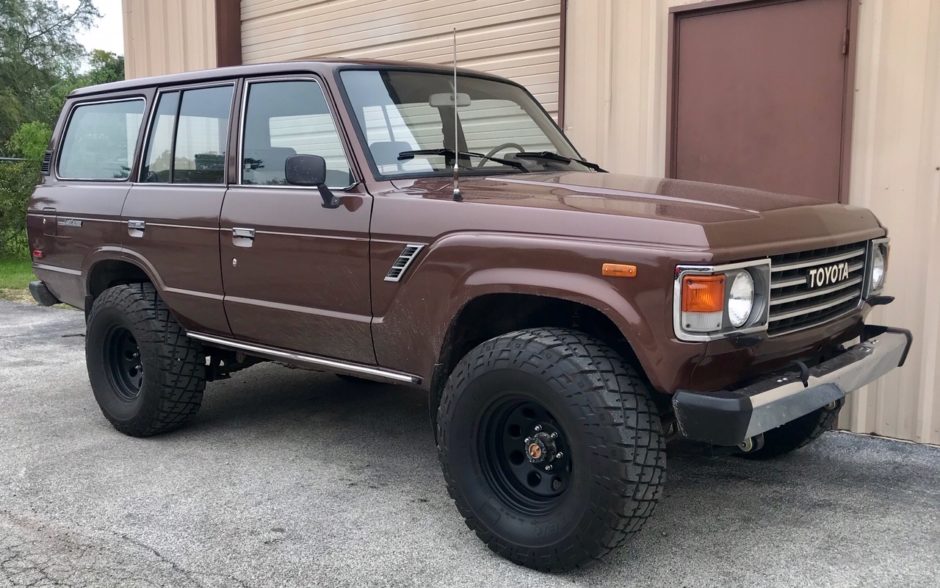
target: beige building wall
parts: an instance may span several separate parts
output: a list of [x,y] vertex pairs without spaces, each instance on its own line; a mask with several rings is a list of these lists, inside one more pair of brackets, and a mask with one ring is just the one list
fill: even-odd
[[476,0],[472,2],[443,2],[439,0],[377,0],[367,4],[342,0],[241,0],[242,56],[245,64],[283,60],[322,57],[344,57],[388,59],[444,64],[452,63],[452,29],[458,28],[459,65],[508,77],[526,86],[553,115],[558,109],[560,0]]
[[[940,150],[940,0],[866,0],[860,3],[851,167],[850,202],[871,208],[891,230],[892,252],[887,293],[899,296],[896,304],[875,310],[871,320],[909,328],[915,333],[916,343],[905,367],[851,397],[841,424],[853,430],[940,444],[940,307],[935,303],[940,286]],[[459,27],[460,64],[506,76],[526,85],[551,112],[558,109],[560,0],[481,0],[449,4],[434,0],[375,0],[365,9],[361,3],[337,0],[241,0],[242,58],[247,63],[326,56],[381,58],[447,63],[451,60],[451,29]],[[667,56],[669,7],[694,0],[569,0],[567,11],[565,129],[586,156],[613,171],[658,176],[665,170]],[[214,0],[124,0],[126,63],[128,77],[206,68],[217,65]]]
[[[940,0],[865,0],[860,6],[851,168],[850,203],[870,207],[889,228],[893,246],[886,293],[899,297],[894,304],[874,310],[871,321],[912,329],[916,341],[906,366],[852,396],[840,423],[851,430],[940,444],[940,299],[940,114]],[[616,0],[573,0],[568,3],[566,57],[565,130],[586,156],[612,171],[663,176],[665,169],[669,8],[689,0],[652,0],[639,2]]]
[[124,43],[125,49],[125,72],[127,78],[150,76],[216,67],[215,6],[214,0],[123,0]]

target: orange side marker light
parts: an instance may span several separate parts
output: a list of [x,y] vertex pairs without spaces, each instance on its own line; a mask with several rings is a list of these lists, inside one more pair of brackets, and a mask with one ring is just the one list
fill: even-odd
[[602,275],[608,277],[633,278],[637,276],[637,269],[636,265],[611,263],[604,263],[602,266]]

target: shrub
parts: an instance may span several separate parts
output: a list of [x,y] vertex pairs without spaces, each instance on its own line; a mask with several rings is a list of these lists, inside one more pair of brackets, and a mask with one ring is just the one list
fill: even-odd
[[39,161],[19,161],[17,162],[0,162],[0,256],[15,257],[29,257],[28,244],[25,230],[27,205],[31,194],[39,179]]
[[41,160],[49,142],[51,135],[51,130],[48,125],[42,122],[35,121],[22,124],[13,134],[7,143],[7,150],[15,156],[32,160]]

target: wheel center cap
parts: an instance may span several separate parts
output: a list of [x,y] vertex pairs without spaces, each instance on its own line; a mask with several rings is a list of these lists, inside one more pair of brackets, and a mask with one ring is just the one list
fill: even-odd
[[527,451],[530,460],[539,460],[542,458],[544,451],[538,442],[533,442],[529,444]]
[[539,463],[545,461],[550,461],[554,458],[555,452],[555,445],[554,441],[548,433],[541,432],[529,437],[524,440],[525,452],[527,458],[530,463]]

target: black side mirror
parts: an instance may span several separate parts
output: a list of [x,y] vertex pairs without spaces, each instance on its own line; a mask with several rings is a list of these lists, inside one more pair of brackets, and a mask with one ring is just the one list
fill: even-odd
[[285,165],[285,178],[287,183],[291,185],[317,187],[323,200],[323,208],[337,208],[342,204],[326,185],[326,163],[324,158],[316,155],[297,155],[287,158]]

